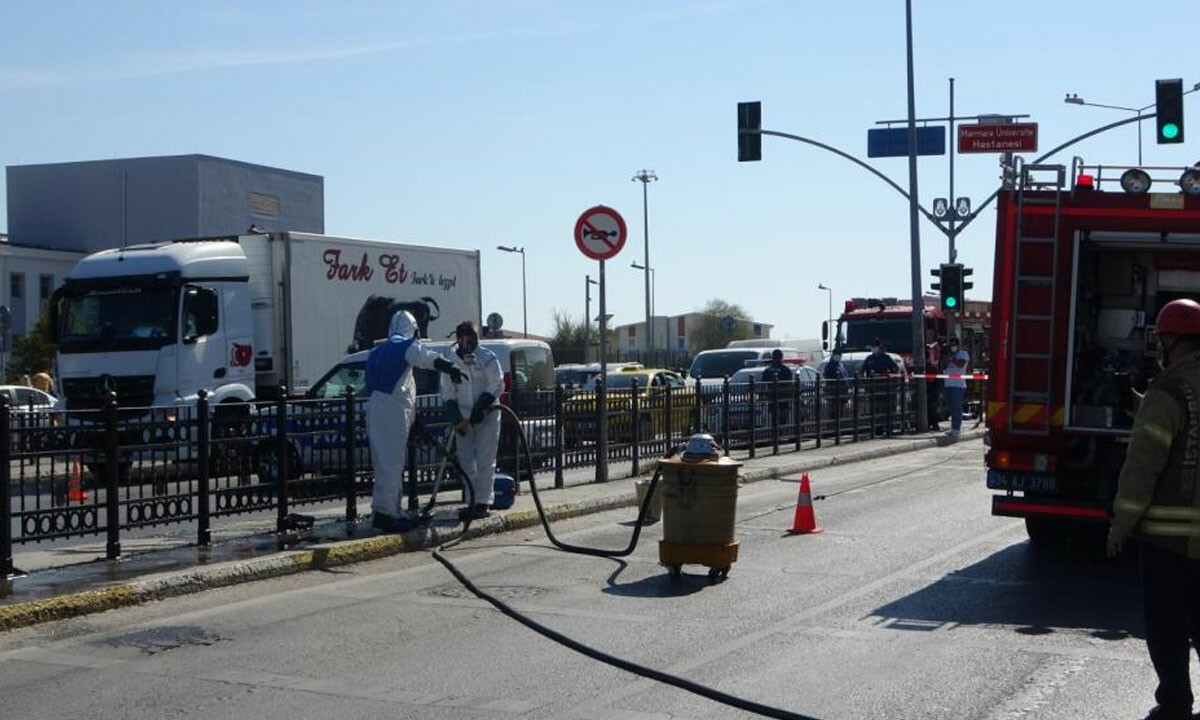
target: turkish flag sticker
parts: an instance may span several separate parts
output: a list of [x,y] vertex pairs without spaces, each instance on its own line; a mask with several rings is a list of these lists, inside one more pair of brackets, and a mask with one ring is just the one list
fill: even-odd
[[252,360],[252,346],[248,344],[233,343],[233,347],[231,365],[235,367],[243,367],[250,364]]

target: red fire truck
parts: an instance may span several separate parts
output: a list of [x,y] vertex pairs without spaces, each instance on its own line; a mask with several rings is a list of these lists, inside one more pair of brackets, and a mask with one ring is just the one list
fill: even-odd
[[[1024,518],[1031,541],[1042,545],[1073,537],[1098,539],[1107,523],[1135,412],[1132,390],[1142,391],[1158,369],[1153,323],[1159,309],[1172,299],[1200,296],[1200,178],[1200,169],[1156,170],[1153,179],[1144,169],[1084,166],[1078,158],[1070,165],[1017,165],[1015,187],[999,193],[989,362],[987,487],[1001,492],[992,498],[992,514]],[[1173,186],[1170,192],[1148,192],[1151,187]]]
[[[887,351],[900,355],[910,371],[914,365],[912,346],[912,301],[893,298],[854,298],[846,301],[843,314],[838,318],[832,347],[840,348],[851,360],[867,356],[876,337],[883,342]],[[939,300],[935,298],[924,298],[924,321],[926,342],[944,339],[947,331],[946,314],[938,308]],[[826,324],[822,329],[827,346],[831,328]]]

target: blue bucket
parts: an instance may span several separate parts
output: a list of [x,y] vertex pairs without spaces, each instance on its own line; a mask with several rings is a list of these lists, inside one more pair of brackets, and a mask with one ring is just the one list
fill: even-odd
[[517,490],[517,483],[511,476],[504,474],[494,474],[494,498],[491,508],[499,510],[508,509],[512,507],[515,501],[515,497]]

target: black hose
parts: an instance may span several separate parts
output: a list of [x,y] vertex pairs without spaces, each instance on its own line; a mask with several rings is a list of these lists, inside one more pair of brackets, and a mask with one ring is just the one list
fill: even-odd
[[[681,689],[722,704],[762,716],[784,720],[818,720],[813,717],[753,702],[674,675],[626,660],[588,646],[546,626],[517,611],[507,604],[478,587],[442,553],[462,540],[469,529],[471,518],[468,512],[462,531],[433,551],[432,556],[457,580],[474,595],[490,604],[503,614],[547,638],[585,656],[633,674]],[[553,535],[531,471],[529,482],[531,491],[543,529],[553,545],[563,551],[590,556],[613,558],[628,556],[634,551],[661,471],[656,469],[645,497],[640,507],[634,530],[628,546],[621,550],[609,550],[572,545],[559,540]],[[520,481],[520,458],[522,454],[532,471],[532,459],[519,417],[508,406],[500,405],[501,410],[515,421],[521,451],[516,460],[516,481]],[[472,485],[456,458],[452,458],[455,469],[462,475],[467,486]],[[475,503],[472,487],[471,492],[471,507]],[[677,447],[665,457],[670,457],[677,452]]]

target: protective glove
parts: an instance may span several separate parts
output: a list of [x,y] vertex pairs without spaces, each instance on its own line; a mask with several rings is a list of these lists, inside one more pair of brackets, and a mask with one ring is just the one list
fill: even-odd
[[464,380],[468,379],[468,376],[460,370],[451,362],[443,358],[439,358],[434,361],[434,366],[435,370],[449,375],[453,383],[459,384]]
[[450,400],[445,403],[445,411],[451,425],[456,426],[462,422],[463,416],[457,400]]
[[480,424],[485,418],[488,411],[495,402],[495,397],[489,393],[484,393],[479,396],[472,409],[470,416],[470,422],[473,424]]

